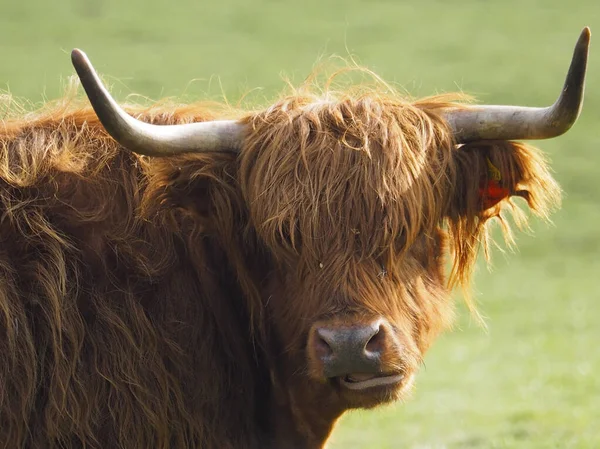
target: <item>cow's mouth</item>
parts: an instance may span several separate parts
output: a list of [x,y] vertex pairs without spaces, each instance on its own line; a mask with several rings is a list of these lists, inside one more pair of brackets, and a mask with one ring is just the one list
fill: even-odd
[[404,374],[374,375],[376,374],[361,374],[358,373],[354,374],[350,374],[339,378],[340,385],[351,390],[364,390],[369,388],[397,386],[404,378]]

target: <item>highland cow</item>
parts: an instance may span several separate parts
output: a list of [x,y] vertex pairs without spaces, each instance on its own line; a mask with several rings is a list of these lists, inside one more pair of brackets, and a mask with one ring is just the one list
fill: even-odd
[[322,448],[337,419],[348,409],[374,407],[406,396],[429,345],[452,320],[451,288],[467,285],[480,243],[485,245],[487,223],[502,210],[517,210],[514,197],[522,197],[534,213],[544,216],[560,203],[560,191],[540,150],[514,140],[551,138],[569,130],[581,110],[590,33],[587,27],[580,37],[560,100],[548,108],[466,105],[458,96],[406,101],[386,87],[343,91],[299,89],[262,110],[231,112],[192,106],[121,107],[110,97],[84,54],[75,49],[71,57],[92,107],[68,99],[33,113],[3,119],[0,137],[0,448],[247,449]]

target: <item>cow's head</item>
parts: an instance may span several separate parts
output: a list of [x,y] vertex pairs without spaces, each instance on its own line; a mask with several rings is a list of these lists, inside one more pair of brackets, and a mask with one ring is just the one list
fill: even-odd
[[[248,226],[267,251],[272,274],[259,287],[265,313],[272,318],[274,340],[285,362],[273,378],[287,387],[296,404],[317,399],[336,413],[347,408],[372,406],[398,398],[406,391],[432,339],[450,322],[449,282],[466,280],[474,261],[476,244],[484,235],[484,223],[512,196],[523,196],[534,211],[542,213],[559,198],[559,192],[539,151],[510,140],[551,138],[569,130],[581,110],[590,31],[586,27],[578,41],[563,91],[555,104],[547,108],[504,106],[465,106],[436,99],[408,104],[394,97],[370,94],[327,96],[294,95],[238,121],[216,121],[160,127],[140,122],[125,113],[105,90],[83,52],[73,51],[73,62],[95,110],[106,130],[127,149],[147,155],[167,156],[190,152],[226,151],[239,153],[237,185],[247,206]],[[446,254],[454,261],[450,276],[446,276]]]

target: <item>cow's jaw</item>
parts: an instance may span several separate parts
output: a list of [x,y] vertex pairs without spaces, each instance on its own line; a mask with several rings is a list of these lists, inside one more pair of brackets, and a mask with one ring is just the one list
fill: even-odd
[[270,429],[274,432],[271,436],[272,447],[296,449],[320,449],[324,447],[339,418],[349,409],[370,408],[397,400],[405,396],[412,387],[414,372],[403,374],[378,375],[354,374],[347,379],[331,379],[327,381],[319,381],[297,373],[280,377],[273,373],[271,379],[273,387]]

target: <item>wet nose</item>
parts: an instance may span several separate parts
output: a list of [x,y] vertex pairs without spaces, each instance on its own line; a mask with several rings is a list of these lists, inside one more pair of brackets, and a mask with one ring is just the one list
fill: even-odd
[[377,374],[380,370],[381,356],[385,346],[386,334],[382,319],[377,319],[366,324],[352,325],[347,326],[333,324],[329,325],[325,324],[315,327],[313,334],[313,348],[315,355],[322,363],[325,377],[334,377],[343,376],[354,373]]

